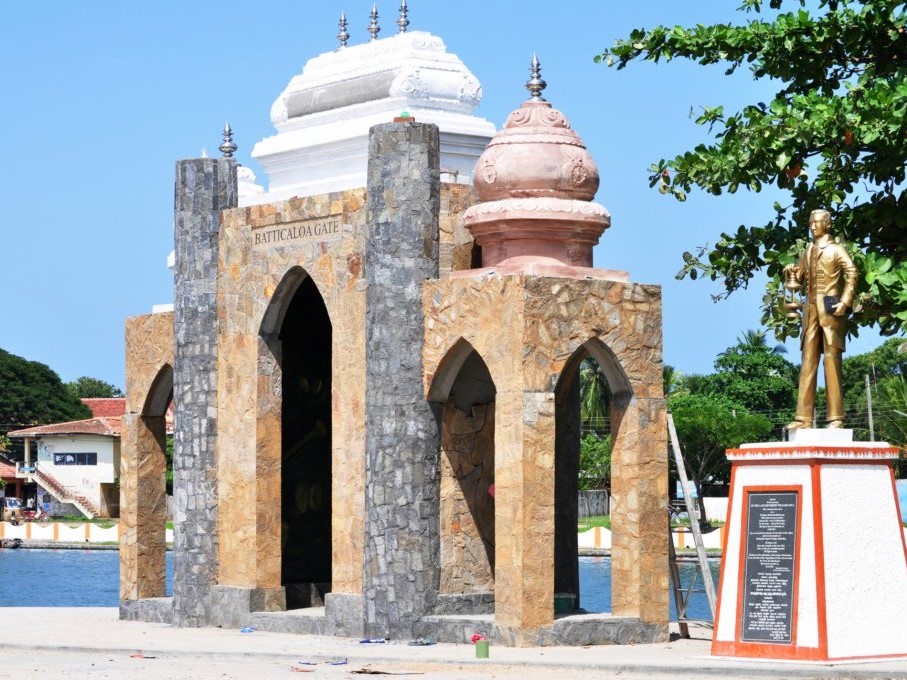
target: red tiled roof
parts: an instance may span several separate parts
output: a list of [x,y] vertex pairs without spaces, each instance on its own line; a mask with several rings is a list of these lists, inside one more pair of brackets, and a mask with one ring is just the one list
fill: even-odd
[[119,437],[121,433],[121,417],[97,417],[89,419],[44,425],[7,432],[9,437],[58,436],[81,434],[100,435],[114,437]]
[[5,479],[10,478],[16,478],[16,470],[15,466],[6,463],[0,462],[0,477]]
[[81,401],[91,410],[93,417],[118,417],[126,414],[126,401],[125,397],[119,397],[117,398],[82,398]]

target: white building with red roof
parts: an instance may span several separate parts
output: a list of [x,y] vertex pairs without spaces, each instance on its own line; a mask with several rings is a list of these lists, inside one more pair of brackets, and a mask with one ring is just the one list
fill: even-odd
[[26,459],[17,465],[16,476],[25,481],[24,495],[28,497],[35,493],[37,502],[50,504],[52,514],[82,514],[88,517],[114,517],[119,515],[119,494],[117,482],[119,476],[121,419],[125,412],[125,398],[106,398],[102,399],[81,399],[92,411],[93,417],[88,419],[44,425],[8,432],[9,437],[23,439]]

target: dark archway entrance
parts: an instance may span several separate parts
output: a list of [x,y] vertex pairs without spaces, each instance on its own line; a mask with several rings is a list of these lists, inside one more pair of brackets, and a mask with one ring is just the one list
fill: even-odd
[[494,612],[495,568],[495,428],[496,386],[485,362],[469,343],[461,339],[448,353],[435,377],[429,399],[440,403],[441,427],[440,493],[441,611],[449,604],[453,611],[486,614]]
[[331,427],[332,325],[323,300],[311,278],[305,276],[288,305],[279,334],[282,381],[281,434],[281,499],[282,547],[281,580],[286,590],[288,609],[322,605],[324,593],[330,590],[332,574],[331,499],[332,466]]

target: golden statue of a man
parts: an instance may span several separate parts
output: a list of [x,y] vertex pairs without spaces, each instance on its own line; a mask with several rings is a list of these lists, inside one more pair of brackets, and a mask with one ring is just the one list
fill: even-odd
[[789,429],[812,428],[813,421],[819,354],[824,355],[824,364],[827,399],[828,428],[843,428],[844,418],[841,372],[842,353],[845,349],[846,327],[846,312],[852,305],[856,281],[856,269],[845,249],[831,238],[831,214],[825,210],[814,210],[810,215],[809,226],[813,239],[796,265],[789,265],[784,272],[801,284],[806,283],[806,293],[802,308],[802,324],[801,341],[802,359],[795,421],[788,425]]

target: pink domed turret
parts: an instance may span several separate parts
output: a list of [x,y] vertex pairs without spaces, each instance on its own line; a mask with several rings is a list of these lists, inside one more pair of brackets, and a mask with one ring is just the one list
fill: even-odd
[[610,217],[605,208],[591,201],[599,186],[598,170],[586,148],[563,114],[540,95],[546,84],[540,77],[540,67],[537,58],[533,57],[532,78],[527,85],[532,97],[509,116],[504,128],[495,135],[478,161],[473,181],[482,202],[466,211],[465,223],[482,249],[482,264],[487,267],[509,264],[559,264],[577,267],[592,267],[592,249],[610,223]]

